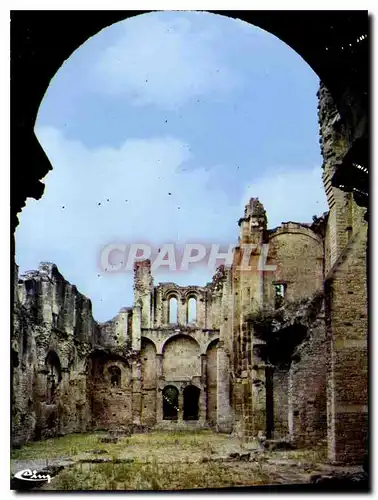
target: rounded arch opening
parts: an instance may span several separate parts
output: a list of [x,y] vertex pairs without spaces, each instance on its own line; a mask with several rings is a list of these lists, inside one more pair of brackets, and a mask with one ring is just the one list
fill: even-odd
[[216,339],[211,340],[208,344],[206,348],[206,352],[208,352],[210,348],[216,348],[218,346],[219,342],[219,338],[214,338]]
[[193,385],[189,385],[184,388],[183,395],[184,408],[183,409],[183,420],[199,420],[199,405],[200,389]]
[[47,370],[47,392],[46,399],[48,404],[54,404],[56,401],[56,394],[57,388],[61,381],[62,380],[61,365],[59,357],[54,350],[50,350],[47,355],[45,359],[45,363]]
[[178,298],[176,294],[172,295],[173,294],[169,295],[167,299],[168,303],[168,316],[167,321],[170,324],[174,324],[172,325],[178,324],[178,305],[179,303]]
[[197,311],[197,303],[198,299],[196,295],[192,294],[188,296],[187,301],[186,319],[188,325],[194,325],[198,322]]
[[164,388],[162,392],[163,402],[163,420],[178,420],[179,403],[178,399],[179,393],[178,389],[175,386],[169,385]]

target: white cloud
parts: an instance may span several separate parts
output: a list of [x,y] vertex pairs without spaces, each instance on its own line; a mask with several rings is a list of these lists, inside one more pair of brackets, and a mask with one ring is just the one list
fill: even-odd
[[123,23],[123,33],[116,43],[105,48],[101,53],[94,69],[95,79],[93,83],[100,90],[109,94],[124,95],[134,104],[155,104],[163,108],[175,108],[190,99],[205,94],[215,96],[234,89],[241,83],[240,76],[235,74],[221,59],[222,52],[219,45],[221,39],[220,32],[209,26],[204,29],[195,30],[190,20],[182,17],[164,21],[152,14],[135,17]]
[[[132,272],[124,272],[117,274],[102,273],[99,264],[100,250],[109,243],[149,243],[156,247],[164,243],[236,243],[238,235],[237,221],[244,211],[244,206],[250,197],[259,197],[265,206],[271,228],[285,220],[310,221],[313,214],[320,214],[326,209],[324,192],[321,185],[319,166],[309,171],[276,170],[250,183],[241,199],[230,200],[221,182],[214,186],[214,169],[203,168],[181,169],[190,158],[189,145],[179,139],[171,137],[159,137],[148,139],[129,139],[118,148],[105,147],[90,149],[78,141],[69,140],[59,131],[53,128],[45,127],[37,130],[37,134],[54,168],[47,176],[45,194],[40,201],[30,199],[20,216],[20,224],[16,232],[16,260],[22,271],[36,267],[41,260],[54,261],[68,280],[77,285],[80,291],[93,299],[95,319],[106,320],[112,316],[123,306],[132,304]],[[175,281],[180,284],[203,284],[211,278],[210,270],[197,267],[186,273],[155,273],[156,281]]]
[[302,170],[286,168],[282,168],[273,169],[262,177],[247,185],[243,199],[241,208],[244,208],[244,201],[252,197],[258,197],[263,204],[267,213],[268,221],[268,227],[273,228],[279,225],[283,222],[291,221],[298,222],[312,222],[312,215],[319,215],[328,210],[326,199],[321,177],[321,170],[320,166],[315,166],[311,169]]
[[[117,275],[102,274],[99,265],[99,256],[103,246],[112,243],[150,243],[155,247],[164,243],[204,242],[209,243],[227,241],[227,232],[225,228],[233,229],[239,213],[237,201],[233,206],[221,188],[209,190],[208,185],[212,178],[211,170],[200,168],[183,171],[180,167],[190,158],[189,145],[179,139],[168,137],[146,139],[128,139],[117,149],[112,147],[88,149],[79,141],[68,140],[60,131],[45,126],[36,132],[54,168],[45,179],[46,187],[44,196],[38,201],[30,199],[20,216],[20,223],[16,235],[16,260],[22,270],[36,267],[39,261],[46,260],[55,262],[67,279],[93,300],[95,316],[105,320],[121,307],[132,303],[132,276],[130,272]],[[158,276],[157,280],[165,280],[195,283],[199,277],[197,269],[197,274]],[[209,272],[201,281],[207,281],[212,276]]]

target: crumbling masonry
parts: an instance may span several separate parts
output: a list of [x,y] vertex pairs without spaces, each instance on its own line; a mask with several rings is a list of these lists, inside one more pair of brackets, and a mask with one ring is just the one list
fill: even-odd
[[[330,210],[309,223],[288,221],[273,229],[268,229],[265,208],[257,198],[250,199],[239,222],[239,239],[230,268],[220,267],[211,282],[205,286],[179,286],[173,283],[154,284],[149,261],[136,262],[134,273],[134,305],[121,309],[115,318],[101,325],[92,318],[91,302],[63,278],[54,264],[42,263],[38,269],[15,278],[12,347],[12,436],[15,446],[30,440],[97,429],[129,428],[137,426],[172,429],[211,427],[220,432],[240,432],[246,439],[262,434],[268,437],[288,437],[299,446],[311,446],[322,442],[327,443],[329,460],[342,463],[361,463],[366,452],[367,428],[367,309],[366,262],[367,224],[364,219],[365,210],[356,204],[353,195],[331,186],[330,180],[335,167],[349,149],[348,134],[326,89],[322,85],[319,92],[319,115],[324,185]],[[252,251],[245,262],[245,245],[255,245]],[[261,269],[261,257],[266,265]]]

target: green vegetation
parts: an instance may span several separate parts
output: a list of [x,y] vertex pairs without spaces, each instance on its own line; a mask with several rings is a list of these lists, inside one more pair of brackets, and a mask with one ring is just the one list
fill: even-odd
[[104,432],[99,432],[88,434],[75,434],[29,443],[19,449],[13,450],[11,459],[45,459],[61,457],[73,458],[83,456],[99,456],[119,458],[136,457],[141,460],[149,460],[155,456],[156,458],[167,457],[171,454],[178,455],[184,458],[190,454],[200,457],[207,455],[229,441],[228,435],[216,434],[209,430],[202,430],[197,432],[179,431],[159,431],[143,434],[134,434],[130,436],[120,436],[117,443],[101,443],[100,438],[108,434]]
[[149,433],[120,437],[116,443],[101,443],[101,438],[108,434],[102,432],[70,435],[27,444],[22,449],[13,450],[12,460],[47,460],[57,458],[72,458],[73,464],[64,468],[51,482],[43,485],[42,490],[82,490],[169,490],[219,488],[305,481],[304,474],[326,458],[323,446],[314,447],[310,450],[262,451],[252,455],[251,461],[222,461],[218,457],[229,457],[232,452],[246,453],[242,445],[237,438],[228,435],[215,433],[210,430],[199,431],[153,431]]
[[80,464],[64,471],[49,484],[43,487],[44,490],[147,490],[172,490],[214,488],[266,484],[270,478],[265,474],[257,470],[251,471],[251,467],[247,464],[210,462],[204,463],[194,463],[189,465],[185,463],[166,463],[160,464],[154,461],[148,464],[136,463],[114,464],[110,463],[102,464]]

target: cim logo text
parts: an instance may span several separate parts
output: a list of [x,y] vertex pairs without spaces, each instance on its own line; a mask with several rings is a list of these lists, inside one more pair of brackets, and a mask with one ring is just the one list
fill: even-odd
[[51,478],[52,477],[48,474],[43,474],[39,473],[35,470],[25,469],[14,474],[14,477],[21,480],[38,482],[42,481],[46,481],[50,484]]

